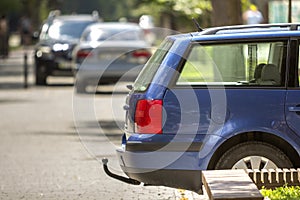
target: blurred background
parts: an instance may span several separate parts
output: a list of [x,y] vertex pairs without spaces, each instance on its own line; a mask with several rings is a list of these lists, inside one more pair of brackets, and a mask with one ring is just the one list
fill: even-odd
[[140,17],[144,15],[151,15],[153,21],[153,25],[157,27],[167,28],[182,32],[188,32],[196,29],[190,19],[195,18],[203,28],[214,26],[238,24],[244,24],[243,15],[251,5],[255,5],[258,10],[262,13],[264,19],[262,23],[266,23],[289,22],[289,9],[293,11],[290,14],[290,21],[297,22],[300,16],[300,1],[296,0],[228,0],[224,1],[216,0],[121,0],[112,0],[108,1],[104,0],[91,0],[87,1],[81,0],[0,0],[0,15],[5,16],[8,22],[10,35],[13,36],[19,32],[21,18],[25,16],[29,18],[34,31],[38,31],[42,23],[48,16],[50,10],[60,10],[62,14],[76,14],[91,13],[95,10],[99,12],[100,17],[105,21],[116,21],[121,19],[131,22],[139,22]]

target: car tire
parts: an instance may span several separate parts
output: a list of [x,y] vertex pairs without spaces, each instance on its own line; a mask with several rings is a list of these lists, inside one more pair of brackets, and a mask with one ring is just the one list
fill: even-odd
[[45,65],[37,64],[36,65],[36,71],[35,75],[36,85],[47,85],[47,76],[46,67]]
[[260,142],[246,142],[237,145],[231,148],[223,154],[216,164],[215,169],[257,169],[282,168],[292,168],[293,166],[290,160],[285,153],[284,154],[281,150],[274,146],[266,143]]

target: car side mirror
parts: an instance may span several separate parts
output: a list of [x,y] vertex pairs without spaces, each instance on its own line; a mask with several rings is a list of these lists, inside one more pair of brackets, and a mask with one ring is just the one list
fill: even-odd
[[130,84],[125,86],[128,88],[126,89],[132,90],[133,88],[134,87]]
[[39,38],[39,31],[34,31],[32,34],[32,40],[37,41]]

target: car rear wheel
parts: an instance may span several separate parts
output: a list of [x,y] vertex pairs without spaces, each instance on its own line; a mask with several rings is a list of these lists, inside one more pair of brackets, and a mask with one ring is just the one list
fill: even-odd
[[47,76],[46,67],[45,65],[37,64],[36,65],[36,71],[35,75],[36,85],[47,85]]
[[289,158],[281,150],[274,146],[266,143],[260,142],[246,142],[235,146],[231,148],[221,156],[214,169],[262,169],[287,168],[292,168],[293,166]]

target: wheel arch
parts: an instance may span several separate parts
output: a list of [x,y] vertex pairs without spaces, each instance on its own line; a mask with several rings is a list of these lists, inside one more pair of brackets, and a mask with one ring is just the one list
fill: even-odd
[[246,132],[234,136],[228,139],[220,145],[214,153],[208,164],[208,169],[214,169],[218,160],[219,160],[223,153],[227,151],[232,147],[243,142],[256,141],[267,143],[276,147],[286,154],[292,163],[295,168],[296,168],[300,167],[300,157],[296,150],[285,140],[282,138],[273,134],[268,133],[264,132]]

